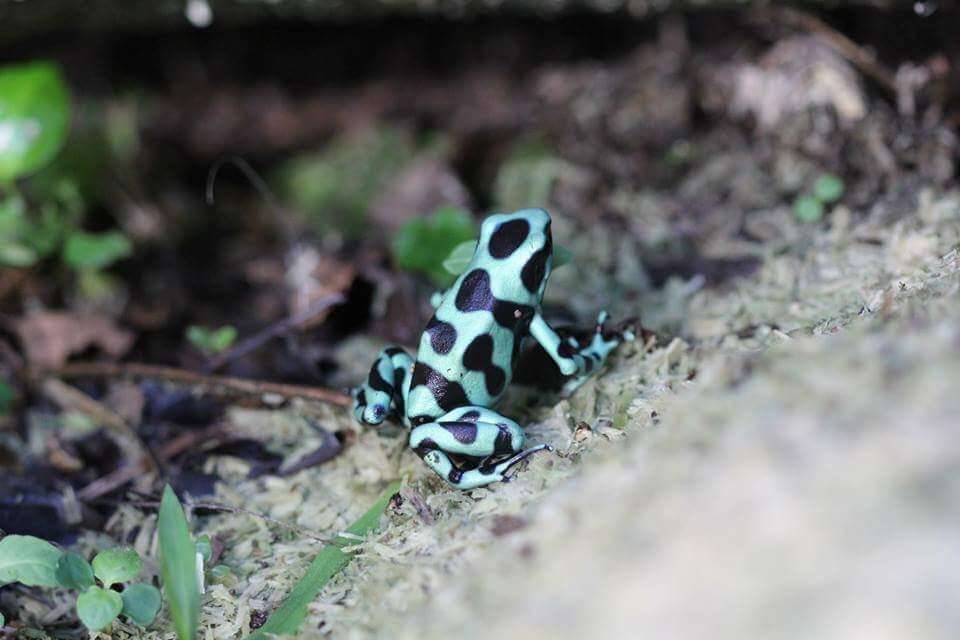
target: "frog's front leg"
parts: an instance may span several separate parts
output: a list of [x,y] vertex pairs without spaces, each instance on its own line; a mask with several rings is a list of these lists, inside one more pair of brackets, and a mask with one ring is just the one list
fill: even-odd
[[[523,450],[525,435],[517,423],[487,408],[468,406],[455,409],[435,421],[419,425],[410,432],[409,445],[432,470],[452,486],[461,489],[471,489],[495,482],[508,480],[507,472],[513,466],[537,451],[550,448],[545,444]],[[451,455],[476,463],[474,468],[461,468],[450,459]]]
[[626,329],[615,331],[607,331],[604,326],[608,317],[607,312],[601,312],[598,316],[594,331],[590,340],[582,344],[571,338],[564,340],[550,327],[539,312],[534,315],[529,328],[530,334],[544,349],[549,356],[555,361],[563,375],[574,376],[574,381],[578,381],[573,388],[580,384],[605,361],[610,352],[622,342],[635,340],[633,332]]
[[409,374],[414,361],[412,357],[398,346],[388,346],[381,351],[371,368],[366,381],[353,391],[354,401],[354,414],[358,421],[371,425],[380,425],[392,410],[401,418],[404,416],[406,392],[409,385]]

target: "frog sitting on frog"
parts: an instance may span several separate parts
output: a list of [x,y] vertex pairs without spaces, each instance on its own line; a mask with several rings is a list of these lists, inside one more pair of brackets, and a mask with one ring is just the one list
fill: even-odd
[[525,435],[519,424],[493,410],[509,385],[524,338],[532,338],[541,346],[565,376],[572,376],[566,388],[571,390],[597,370],[617,344],[635,338],[630,331],[605,332],[606,313],[601,313],[590,340],[563,339],[545,321],[539,310],[553,260],[550,214],[541,209],[526,209],[510,214],[491,215],[483,222],[476,250],[468,266],[440,301],[421,338],[416,361],[398,346],[385,347],[374,362],[366,382],[354,390],[354,413],[358,420],[369,425],[378,425],[391,415],[399,416],[410,430],[409,445],[435,473],[456,488],[469,489],[508,479],[507,470],[535,452],[549,448],[546,444],[524,449]]

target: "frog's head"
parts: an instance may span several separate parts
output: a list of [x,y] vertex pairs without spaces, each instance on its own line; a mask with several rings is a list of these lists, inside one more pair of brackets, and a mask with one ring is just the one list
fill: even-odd
[[551,218],[544,209],[530,208],[507,214],[498,214],[488,217],[482,224],[476,257],[494,275],[492,279],[502,290],[493,292],[499,297],[522,303],[534,305],[539,303],[551,271],[553,250],[551,232]]

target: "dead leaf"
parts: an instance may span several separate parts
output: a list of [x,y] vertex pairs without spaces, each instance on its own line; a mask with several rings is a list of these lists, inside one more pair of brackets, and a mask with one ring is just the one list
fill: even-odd
[[13,328],[18,337],[29,362],[35,366],[46,369],[52,369],[62,366],[70,356],[95,346],[113,359],[123,356],[133,344],[134,334],[117,326],[111,318],[99,314],[39,311],[14,320]]

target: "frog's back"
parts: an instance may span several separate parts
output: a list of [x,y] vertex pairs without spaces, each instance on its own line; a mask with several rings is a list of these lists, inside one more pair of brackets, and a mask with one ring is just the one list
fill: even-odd
[[521,341],[540,302],[552,262],[552,246],[549,215],[541,209],[530,209],[514,213],[491,216],[484,221],[476,251],[468,267],[448,291],[422,336],[408,394],[406,410],[410,423],[416,425],[436,418],[458,407],[469,405],[491,407],[498,402],[510,382]]

